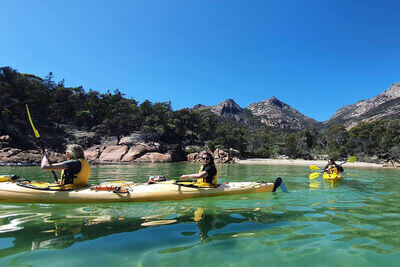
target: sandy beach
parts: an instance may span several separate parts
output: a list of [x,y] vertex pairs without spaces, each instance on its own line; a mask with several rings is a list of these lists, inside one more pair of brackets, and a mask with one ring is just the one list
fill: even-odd
[[[244,159],[236,160],[235,163],[242,164],[249,164],[272,165],[283,165],[304,166],[315,165],[322,168],[327,164],[327,160],[305,160],[297,159],[293,160],[287,159],[269,159],[254,158],[250,159]],[[352,163],[347,163],[345,164],[346,168],[382,168],[382,164],[369,163],[363,162],[356,162]],[[341,163],[339,160],[337,163]]]

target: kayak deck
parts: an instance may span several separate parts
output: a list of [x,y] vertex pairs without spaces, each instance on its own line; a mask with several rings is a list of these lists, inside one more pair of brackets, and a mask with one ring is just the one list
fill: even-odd
[[180,185],[174,181],[159,182],[151,184],[140,183],[136,184],[131,182],[105,183],[94,186],[88,186],[76,189],[62,190],[41,190],[18,185],[17,181],[6,181],[0,182],[0,202],[39,203],[94,203],[117,202],[141,202],[154,201],[177,200],[228,195],[274,192],[280,186],[284,187],[282,180],[279,176],[274,183],[242,182],[237,182],[225,183],[213,188],[201,188],[197,187]]
[[343,179],[343,177],[342,173],[337,173],[329,174],[325,172],[324,171],[323,178],[324,180],[329,181],[334,183],[340,181],[344,180]]

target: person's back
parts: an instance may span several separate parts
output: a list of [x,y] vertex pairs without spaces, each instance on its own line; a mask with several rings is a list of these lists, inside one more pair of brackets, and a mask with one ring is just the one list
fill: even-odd
[[62,170],[61,175],[61,184],[65,185],[66,184],[73,184],[77,185],[88,184],[90,173],[90,166],[88,162],[84,159],[79,159],[75,160],[71,160],[63,162],[69,168]]

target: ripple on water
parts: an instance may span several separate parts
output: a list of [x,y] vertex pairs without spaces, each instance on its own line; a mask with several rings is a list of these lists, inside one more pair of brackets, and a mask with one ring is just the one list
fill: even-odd
[[325,217],[328,215],[321,213],[308,213],[304,214],[304,216],[312,218],[320,218]]

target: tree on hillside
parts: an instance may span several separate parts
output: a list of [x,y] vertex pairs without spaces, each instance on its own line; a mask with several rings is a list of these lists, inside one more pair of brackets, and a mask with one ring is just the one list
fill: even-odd
[[[43,79],[43,84],[48,88],[46,89],[52,90],[56,88],[56,83],[57,82],[53,81],[54,76],[52,72],[49,72],[47,76]],[[62,88],[64,86],[63,82],[62,84]]]
[[192,120],[193,114],[189,109],[182,109],[177,111],[173,112],[172,116],[172,120],[173,130],[176,137],[181,139],[184,140],[188,137],[189,133],[187,130],[191,127]]
[[299,156],[300,152],[298,146],[297,147],[298,141],[295,133],[292,134],[288,134],[287,137],[285,144],[285,151],[286,155],[290,158],[295,159]]
[[342,125],[337,124],[330,127],[323,132],[323,141],[325,145],[326,150],[330,158],[342,158],[346,157],[348,153],[346,144],[347,145],[349,138],[349,134],[343,125]]
[[128,99],[124,98],[122,93],[118,90],[115,90],[113,95],[109,92],[103,95],[103,100],[105,101],[105,105],[108,109],[105,117],[99,127],[99,131],[108,135],[117,137],[118,144],[122,136],[127,135],[136,130],[135,128],[137,117],[138,110],[137,103],[134,99]]

